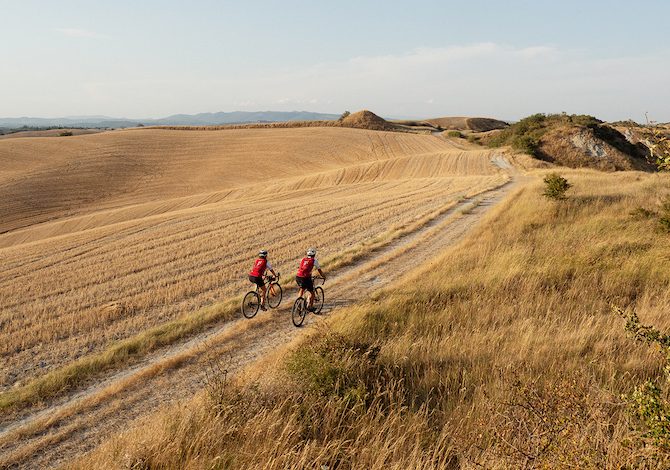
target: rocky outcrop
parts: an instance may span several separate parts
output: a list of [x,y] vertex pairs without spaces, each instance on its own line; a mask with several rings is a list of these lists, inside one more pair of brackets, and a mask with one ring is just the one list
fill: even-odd
[[564,128],[551,131],[542,137],[538,150],[539,158],[569,167],[589,167],[606,171],[627,170],[653,170],[653,166],[647,160],[645,153],[646,147],[631,143],[624,135],[612,128],[607,126],[593,127],[578,126],[570,128]]

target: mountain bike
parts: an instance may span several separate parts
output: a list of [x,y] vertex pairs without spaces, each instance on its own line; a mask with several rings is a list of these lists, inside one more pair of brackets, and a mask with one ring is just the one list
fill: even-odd
[[[306,298],[301,296],[294,303],[292,310],[292,321],[294,326],[298,327],[302,325],[307,314],[308,310]],[[314,314],[320,314],[323,307],[325,297],[323,288],[320,286],[324,284],[325,279],[321,277],[313,277],[314,289]]]
[[[279,281],[280,274],[278,272],[276,277],[264,275],[263,278],[266,288],[266,302],[269,307],[274,309],[280,305],[283,295],[283,291]],[[247,292],[244,296],[241,309],[243,316],[249,319],[255,316],[260,308],[261,304],[261,297],[260,288],[256,286],[255,290]]]

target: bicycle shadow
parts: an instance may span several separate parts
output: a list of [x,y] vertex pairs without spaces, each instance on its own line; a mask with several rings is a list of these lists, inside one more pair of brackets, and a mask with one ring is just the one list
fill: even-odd
[[351,305],[355,302],[354,299],[338,299],[336,300],[326,301],[324,304],[322,309],[319,315],[326,315],[333,311],[333,310]]

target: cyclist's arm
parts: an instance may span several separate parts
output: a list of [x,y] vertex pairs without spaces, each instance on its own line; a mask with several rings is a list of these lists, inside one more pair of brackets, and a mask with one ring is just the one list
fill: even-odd
[[320,276],[325,280],[325,276],[322,270],[321,269],[319,262],[315,258],[314,262],[314,266],[317,270]]
[[272,274],[272,275],[276,277],[276,274],[274,270],[272,265],[271,265],[270,261],[267,261],[266,267]]

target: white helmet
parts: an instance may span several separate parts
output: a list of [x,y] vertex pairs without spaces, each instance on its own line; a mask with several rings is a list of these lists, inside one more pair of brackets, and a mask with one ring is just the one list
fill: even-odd
[[307,256],[312,257],[314,257],[316,254],[316,250],[313,248],[309,248],[307,251]]
[[262,249],[264,250],[260,250],[258,254],[259,254],[259,257],[264,258],[265,256],[266,258],[268,253],[267,250]]

